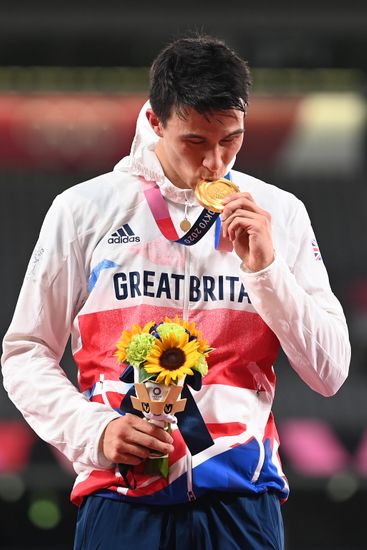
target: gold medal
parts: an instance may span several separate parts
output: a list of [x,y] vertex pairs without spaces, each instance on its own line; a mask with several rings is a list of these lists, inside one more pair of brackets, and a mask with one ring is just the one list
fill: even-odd
[[191,224],[190,221],[186,218],[182,220],[180,224],[180,228],[183,229],[181,230],[186,232],[191,228]]
[[202,206],[211,211],[218,212],[222,212],[224,207],[222,202],[224,198],[232,194],[240,191],[240,189],[232,182],[224,178],[213,181],[200,181],[195,190],[195,194],[198,201]]

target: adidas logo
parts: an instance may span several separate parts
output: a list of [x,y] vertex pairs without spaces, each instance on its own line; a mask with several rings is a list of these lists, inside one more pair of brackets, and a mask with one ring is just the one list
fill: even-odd
[[116,231],[109,237],[108,242],[109,244],[120,243],[125,243],[140,242],[140,237],[135,235],[131,228],[128,224],[124,224],[123,226]]

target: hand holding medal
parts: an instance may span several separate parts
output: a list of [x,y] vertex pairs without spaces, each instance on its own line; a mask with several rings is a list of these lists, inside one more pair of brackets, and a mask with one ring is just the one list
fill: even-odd
[[272,239],[272,232],[271,217],[269,213],[258,205],[250,193],[240,191],[238,187],[230,181],[223,179],[212,182],[200,182],[195,193],[200,203],[205,204],[206,208],[217,209],[216,211],[221,213],[221,236],[223,240],[231,242],[236,253],[242,261],[245,268],[253,272],[259,271],[270,265],[274,259],[274,251]]

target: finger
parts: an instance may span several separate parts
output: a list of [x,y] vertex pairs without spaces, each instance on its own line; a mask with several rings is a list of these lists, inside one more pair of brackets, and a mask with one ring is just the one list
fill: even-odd
[[255,203],[255,201],[250,193],[246,192],[242,192],[238,193],[234,193],[230,195],[229,195],[223,199],[222,203],[225,205],[239,198],[239,197],[243,197]]
[[139,445],[125,443],[119,450],[115,453],[114,462],[119,463],[138,464],[144,460],[148,458],[150,452],[148,448],[143,447]]
[[257,205],[254,201],[242,196],[237,195],[234,200],[227,204],[224,209],[222,213],[222,221],[226,220],[230,215],[238,210],[246,210],[250,212],[254,212],[262,215],[269,219],[270,219],[270,214],[266,211]]
[[257,233],[260,234],[265,227],[264,218],[255,214],[250,215],[242,216],[237,215],[233,216],[231,220],[228,224],[226,230],[231,241],[235,240],[237,230],[241,230],[240,233],[244,232],[248,233],[248,235]]
[[[125,462],[130,464],[139,463],[147,458],[152,451],[156,451],[162,454],[168,454],[174,451],[174,446],[162,442],[152,437],[135,430],[131,430],[123,440],[116,440],[110,447],[108,453],[105,453],[111,461],[118,463]],[[131,460],[133,456],[134,462]]]
[[173,440],[172,436],[166,431],[162,428],[158,427],[144,419],[138,418],[140,417],[135,417],[137,421],[133,423],[135,429],[141,433],[149,435],[167,444],[172,444]]
[[231,225],[235,219],[242,220],[243,224],[246,220],[249,222],[254,222],[252,221],[258,219],[262,216],[257,213],[251,211],[239,209],[237,210],[224,220],[222,224],[223,235],[224,237],[228,236],[229,229]]
[[224,209],[222,215],[229,211],[232,211],[239,207],[239,204],[246,207],[251,210],[258,205],[250,193],[243,192],[241,193],[236,193],[231,195],[224,198],[222,202]]
[[249,212],[253,212],[262,215],[267,218],[270,218],[270,214],[255,203],[252,202],[247,199],[242,198],[232,202],[227,205],[224,209],[222,213],[222,220],[228,218],[230,215],[238,210],[245,210]]
[[126,464],[136,466],[143,462],[143,459],[136,457],[138,456],[127,454],[121,454],[117,460],[112,461],[116,464]]
[[[174,452],[174,447],[170,443],[164,442],[157,438],[153,436],[136,430],[136,431],[131,433],[129,443],[142,447],[146,449],[157,451],[164,454]],[[157,429],[163,431],[160,427]]]
[[223,225],[228,225],[234,219],[238,217],[238,218],[242,218],[251,220],[256,219],[263,219],[266,217],[261,213],[257,212],[250,210],[249,210],[242,208],[238,208],[233,212],[224,220]]
[[254,212],[261,213],[261,209],[254,203],[247,199],[243,198],[241,199],[237,199],[226,205],[223,210],[221,216],[223,222],[232,214],[238,210],[246,210],[250,212]]
[[131,444],[125,441],[117,441],[106,450],[105,455],[109,460],[115,463],[122,463],[137,464],[141,462],[147,458],[149,454],[149,450],[145,448],[135,444]]

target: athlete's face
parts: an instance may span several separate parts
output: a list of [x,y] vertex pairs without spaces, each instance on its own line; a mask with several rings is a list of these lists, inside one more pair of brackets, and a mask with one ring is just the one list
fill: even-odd
[[238,110],[232,109],[224,111],[217,111],[207,116],[202,115],[190,108],[184,118],[179,116],[174,112],[168,120],[164,127],[152,110],[148,110],[147,117],[153,129],[160,139],[156,147],[156,153],[166,176],[175,186],[182,188],[194,188],[201,179],[211,181],[224,177],[228,165],[237,153],[242,145],[244,129],[244,113]]

